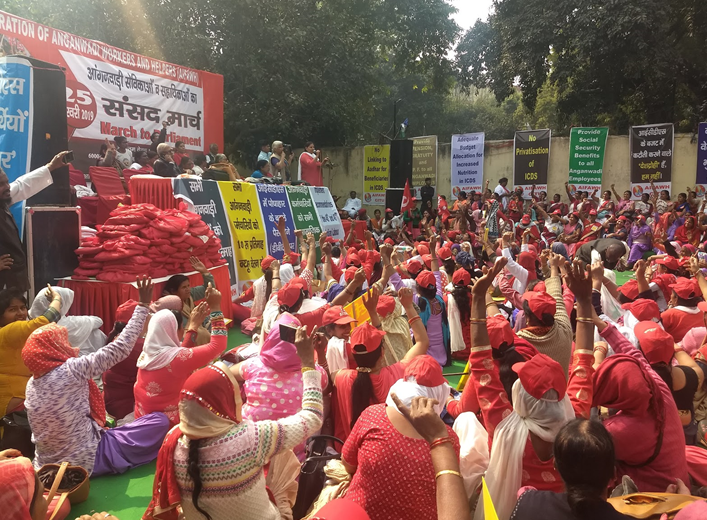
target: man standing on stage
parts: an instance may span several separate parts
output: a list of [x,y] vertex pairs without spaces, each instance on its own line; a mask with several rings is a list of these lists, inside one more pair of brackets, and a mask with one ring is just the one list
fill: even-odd
[[23,291],[27,291],[29,287],[26,253],[17,225],[10,211],[10,205],[25,200],[35,195],[53,183],[51,172],[64,166],[63,157],[70,152],[64,151],[56,154],[50,163],[20,177],[16,181],[10,182],[5,172],[0,168],[0,253],[0,289],[15,287]]

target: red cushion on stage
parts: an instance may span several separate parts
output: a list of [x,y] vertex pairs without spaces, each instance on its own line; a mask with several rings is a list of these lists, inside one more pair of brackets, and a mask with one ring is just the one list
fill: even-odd
[[167,232],[159,230],[153,227],[146,227],[139,231],[140,236],[149,240],[160,239],[169,239],[171,235]]
[[111,216],[103,225],[129,225],[146,224],[150,222],[150,218],[141,213],[122,213],[115,216]]
[[169,255],[171,255],[177,252],[176,248],[170,245],[161,245],[163,246],[158,246],[157,249],[164,254]]
[[74,270],[74,274],[82,276],[91,277],[95,276],[102,271],[99,269],[83,269],[79,267]]
[[103,249],[101,246],[85,247],[81,247],[75,250],[76,255],[94,255],[103,251]]
[[112,251],[104,251],[96,255],[95,259],[99,261],[111,261],[129,257],[129,256],[138,255],[142,253],[142,251],[138,250],[123,249],[122,248]]
[[100,269],[103,265],[103,263],[99,262],[95,262],[81,259],[79,263],[79,268],[85,269],[87,270],[96,269]]

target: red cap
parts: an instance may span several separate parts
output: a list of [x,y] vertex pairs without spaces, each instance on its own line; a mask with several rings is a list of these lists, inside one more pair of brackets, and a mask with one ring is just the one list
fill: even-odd
[[660,264],[671,270],[677,270],[680,266],[677,258],[669,256],[656,260],[656,264]]
[[459,234],[457,231],[449,231],[447,235],[449,239],[454,240],[456,239]]
[[514,336],[513,331],[508,321],[500,314],[487,317],[487,328],[492,348],[497,349],[504,343],[511,345],[514,343]]
[[629,280],[620,287],[619,288],[619,292],[623,294],[627,298],[633,301],[638,297],[639,293],[637,281],[634,279]]
[[437,252],[440,259],[444,261],[452,258],[452,251],[450,248],[446,247],[442,247]]
[[409,273],[414,275],[418,273],[422,270],[423,267],[421,263],[417,260],[410,260],[407,265],[406,269]]
[[275,258],[269,255],[268,254],[261,262],[261,266],[262,270],[267,270],[275,259]]
[[627,221],[629,220],[626,216],[622,215],[618,217],[618,220],[621,221]]
[[701,294],[701,291],[696,281],[691,279],[681,277],[677,279],[677,283],[668,286],[677,294],[677,296],[683,299],[688,299],[693,298]]
[[469,286],[471,282],[471,277],[468,271],[462,268],[455,270],[452,279],[452,284],[459,286]]
[[533,287],[532,291],[535,292],[546,292],[546,286],[544,281],[540,281]]
[[427,241],[421,240],[420,239],[419,244],[424,246],[428,248],[428,251],[430,247],[430,243]]
[[512,368],[518,375],[522,385],[526,392],[536,399],[542,399],[545,394],[550,390],[555,390],[558,394],[558,401],[563,399],[565,395],[567,385],[564,372],[560,364],[546,355],[542,354],[537,354],[528,361],[514,364]]
[[289,283],[299,287],[304,290],[308,292],[309,288],[307,281],[302,278],[298,276],[293,278],[292,278]]
[[649,363],[652,364],[662,362],[668,364],[674,355],[674,338],[658,324],[652,321],[642,321],[634,327],[634,333],[638,341],[640,347]]
[[369,250],[367,256],[368,260],[374,262],[372,263],[377,263],[381,261],[381,253],[375,250]]
[[526,225],[530,224],[531,220],[530,215],[526,215],[528,214],[522,216],[521,223],[525,225]]
[[386,207],[385,212],[393,212],[393,210],[389,208],[387,208]]
[[381,344],[382,340],[386,333],[378,329],[367,322],[355,327],[351,334],[350,343],[355,353],[356,352],[361,352],[360,349],[356,349],[359,345],[364,347],[366,354],[375,351]]
[[524,293],[523,297],[528,303],[530,310],[538,319],[542,318],[543,314],[549,314],[554,316],[556,312],[556,300],[546,292],[540,292],[531,291]]
[[642,322],[655,321],[653,322],[660,320],[660,311],[656,302],[652,300],[644,298],[640,298],[632,302],[628,303],[622,305],[622,309],[630,311],[636,319]]
[[406,380],[411,377],[415,377],[415,382],[419,385],[427,387],[436,387],[446,383],[442,370],[439,364],[435,359],[428,355],[421,355],[416,357],[408,363],[403,376]]
[[430,251],[429,247],[426,246],[422,244],[418,244],[416,248],[418,253],[419,254],[424,256],[425,255],[429,255]]
[[425,271],[421,272],[416,278],[416,281],[419,286],[426,288],[431,288],[436,286],[436,279],[434,275],[431,271]]
[[346,265],[354,265],[358,267],[362,266],[361,265],[361,261],[360,258],[357,253],[353,252],[355,253],[347,253],[346,260]]
[[684,249],[688,251],[693,254],[696,253],[696,247],[691,244],[686,244],[682,246],[682,249]]
[[336,244],[338,241],[332,236],[327,236],[325,239],[325,241],[332,244]]
[[595,209],[591,209],[588,214],[591,215],[595,216],[597,215],[597,211]]
[[347,313],[342,306],[333,306],[326,310],[322,318],[322,326],[326,326],[332,324],[345,325],[355,321],[357,321]]
[[358,210],[358,215],[361,216],[366,215],[367,211],[365,208],[362,208]]
[[355,266],[350,266],[345,270],[344,277],[346,283],[350,283],[354,278],[359,268]]
[[122,304],[117,308],[116,313],[115,321],[117,322],[128,323],[133,314],[135,309],[138,305],[138,302],[131,299]]
[[428,269],[431,268],[432,256],[431,254],[426,254],[421,256],[424,262]]
[[386,238],[383,242],[392,246],[396,245],[394,240],[390,238]]
[[562,215],[562,211],[560,209],[556,209],[556,210],[552,212],[552,215],[560,215],[560,216]]
[[391,296],[387,295],[381,295],[376,308],[377,312],[381,318],[384,318],[391,314],[394,310],[396,305],[395,299]]
[[300,297],[302,289],[298,284],[293,283],[293,281],[291,281],[278,290],[277,296],[279,305],[285,305],[291,307],[297,302]]

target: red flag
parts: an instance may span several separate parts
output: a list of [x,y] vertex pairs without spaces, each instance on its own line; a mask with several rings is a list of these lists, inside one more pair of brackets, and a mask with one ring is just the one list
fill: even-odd
[[407,179],[404,189],[401,205],[401,213],[414,209],[415,205],[412,197],[411,190]]

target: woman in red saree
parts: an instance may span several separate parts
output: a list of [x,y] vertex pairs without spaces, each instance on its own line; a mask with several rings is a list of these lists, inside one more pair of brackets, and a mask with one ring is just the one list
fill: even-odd
[[320,151],[316,150],[313,142],[309,141],[305,144],[304,151],[299,157],[300,169],[300,180],[308,183],[313,186],[323,186],[322,167],[329,162],[329,158],[325,157],[322,161]]
[[682,246],[690,244],[696,247],[699,246],[700,242],[701,231],[697,225],[696,217],[692,216],[687,216],[683,225],[677,228],[675,235],[675,240]]

